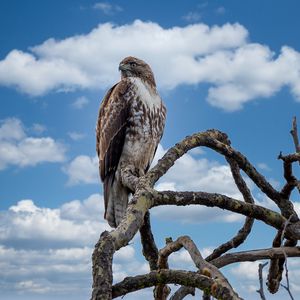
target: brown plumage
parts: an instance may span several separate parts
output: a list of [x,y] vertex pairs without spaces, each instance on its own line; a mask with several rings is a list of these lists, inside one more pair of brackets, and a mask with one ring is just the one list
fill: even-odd
[[121,164],[132,171],[138,176],[143,176],[148,169],[153,159],[158,144],[162,136],[165,123],[166,110],[157,92],[154,76],[150,66],[143,61],[133,57],[128,57],[121,61],[119,68],[121,72],[121,81],[115,85],[108,91],[103,100],[100,107],[97,128],[96,132],[97,136],[96,147],[99,158],[99,166],[100,176],[103,183],[104,191],[105,213],[104,217],[112,227],[117,227],[124,215],[128,204],[128,196],[130,192],[126,187],[122,185],[120,174],[120,168]]

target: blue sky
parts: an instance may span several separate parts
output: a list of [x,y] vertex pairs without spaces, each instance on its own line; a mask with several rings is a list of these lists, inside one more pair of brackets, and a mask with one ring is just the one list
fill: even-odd
[[[1,98],[0,121],[0,263],[1,267],[0,288],[3,299],[65,299],[67,294],[76,299],[86,299],[90,293],[91,281],[90,255],[101,231],[108,228],[103,219],[102,187],[99,182],[95,152],[95,127],[99,104],[106,90],[119,79],[118,64],[124,56],[133,55],[146,60],[153,68],[160,93],[166,104],[168,111],[166,129],[157,154],[161,156],[167,149],[187,135],[214,127],[228,133],[234,147],[246,155],[255,166],[278,188],[283,184],[281,163],[276,158],[280,151],[287,153],[295,150],[289,133],[292,117],[299,114],[300,98],[300,43],[298,31],[300,20],[298,16],[300,5],[296,0],[280,1],[112,1],[108,2],[86,1],[27,1],[5,0],[0,2],[0,88]],[[153,209],[153,227],[159,246],[163,246],[165,237],[189,234],[205,253],[232,236],[242,224],[243,218],[216,209],[174,208]],[[222,193],[239,198],[239,194],[233,184],[229,169],[222,158],[207,149],[199,149],[187,154],[157,185],[157,189],[192,190],[203,190]],[[147,272],[147,265],[140,254],[139,238],[118,253],[114,265],[116,281],[133,274],[134,270]],[[256,274],[257,264],[236,265],[226,269],[226,273],[243,297],[258,300]],[[250,239],[241,249],[269,247],[275,232],[257,221]],[[299,262],[290,260],[293,294],[300,297]],[[172,256],[172,264],[178,268],[191,264],[185,251]],[[250,181],[251,189],[258,203],[274,208],[269,200],[258,192]],[[268,297],[275,300],[286,296],[282,290],[278,295]],[[297,195],[293,194],[296,207],[300,211]],[[139,299],[140,295],[130,295],[126,299]]]

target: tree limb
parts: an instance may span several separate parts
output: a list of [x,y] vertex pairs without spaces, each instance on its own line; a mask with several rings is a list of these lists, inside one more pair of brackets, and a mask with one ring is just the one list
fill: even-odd
[[140,229],[141,241],[143,249],[143,254],[147,261],[149,262],[150,270],[157,270],[158,253],[158,249],[155,243],[155,241],[151,230],[150,217],[150,213],[149,211],[145,214],[144,221],[144,222]]
[[195,265],[198,269],[201,274],[211,277],[213,279],[218,279],[219,283],[222,283],[222,286],[226,287],[234,297],[238,297],[231,286],[228,281],[220,271],[215,266],[204,260],[200,252],[195,244],[190,237],[186,236],[181,236],[176,241],[167,243],[165,247],[159,251],[158,267],[162,267],[167,266],[167,262],[169,255],[181,249],[181,248],[185,248],[188,252],[192,259]]
[[277,258],[284,258],[285,256],[290,257],[300,257],[300,247],[283,247],[263,249],[237,252],[233,253],[229,253],[215,259],[209,262],[219,268],[221,268],[230,264],[241,262],[250,261],[254,261],[266,259]]
[[212,294],[215,298],[219,299],[236,300],[240,300],[243,299],[231,293],[232,292],[217,279],[213,279],[204,275],[202,275],[197,272],[186,271],[178,270],[164,270],[152,271],[148,274],[125,278],[122,282],[114,285],[112,289],[112,297],[114,298],[125,295],[128,293],[142,289],[160,284],[177,284],[184,285],[188,284],[189,286],[198,288],[202,290],[205,290]]
[[181,286],[170,298],[170,300],[181,300],[186,297],[186,296],[190,294],[190,295],[195,296],[195,287],[193,287]]

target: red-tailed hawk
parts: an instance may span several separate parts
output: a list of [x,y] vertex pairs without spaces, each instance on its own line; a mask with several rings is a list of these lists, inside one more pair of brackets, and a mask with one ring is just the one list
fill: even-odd
[[120,171],[121,165],[126,167],[138,177],[144,175],[151,163],[162,135],[165,123],[166,113],[166,109],[156,89],[156,85],[153,73],[149,65],[142,60],[132,57],[127,57],[120,62],[119,69],[121,72],[121,81],[112,87],[107,93],[102,102],[100,107],[97,127],[96,131],[97,137],[97,143],[96,147],[99,158],[99,166],[100,176],[104,186],[105,218],[112,227],[116,227],[121,221],[125,213],[127,207],[130,190],[123,185],[121,180]]

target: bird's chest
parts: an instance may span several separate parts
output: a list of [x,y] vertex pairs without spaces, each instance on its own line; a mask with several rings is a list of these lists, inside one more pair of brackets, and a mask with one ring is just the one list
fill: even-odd
[[146,142],[148,138],[155,139],[160,136],[162,130],[161,125],[161,121],[163,120],[162,111],[162,105],[161,100],[157,93],[151,92],[142,82],[136,81],[133,89],[134,96],[131,104],[131,108],[129,122],[127,131],[127,135],[130,140],[138,139]]

